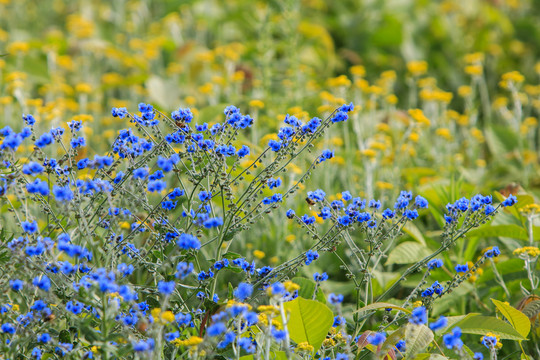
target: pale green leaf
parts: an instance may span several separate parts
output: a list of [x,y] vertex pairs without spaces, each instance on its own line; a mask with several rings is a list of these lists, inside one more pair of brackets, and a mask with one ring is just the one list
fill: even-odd
[[315,353],[319,349],[333,323],[333,312],[325,305],[318,301],[306,299],[299,297],[291,301],[284,303],[285,311],[289,312],[289,318],[287,326],[291,339],[297,343],[306,342],[313,346]]
[[465,319],[454,325],[462,329],[462,333],[484,335],[490,332],[501,337],[501,339],[518,340],[527,340],[522,335],[509,324],[502,320],[494,317],[486,316],[473,316]]
[[434,335],[432,331],[425,325],[419,325],[408,323],[405,331],[406,351],[405,358],[411,357],[425,349],[434,339]]
[[395,264],[408,264],[417,262],[431,254],[430,250],[426,246],[421,244],[417,242],[407,241],[409,242],[404,242],[395,247],[390,253],[386,262],[386,265]]
[[378,302],[366,306],[359,309],[354,312],[355,313],[381,309],[390,308],[400,310],[407,313],[410,313],[410,310],[408,310],[402,307],[389,303],[382,302]]
[[531,324],[528,317],[524,314],[510,305],[502,302],[495,299],[491,299],[491,300],[502,314],[517,331],[525,338],[527,337],[530,331]]

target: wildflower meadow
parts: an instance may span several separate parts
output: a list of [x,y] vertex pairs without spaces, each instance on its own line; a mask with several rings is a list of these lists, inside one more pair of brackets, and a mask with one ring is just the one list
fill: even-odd
[[540,129],[540,4],[535,0],[412,1],[236,0],[77,0],[0,0],[0,359],[128,359],[345,360],[540,359]]

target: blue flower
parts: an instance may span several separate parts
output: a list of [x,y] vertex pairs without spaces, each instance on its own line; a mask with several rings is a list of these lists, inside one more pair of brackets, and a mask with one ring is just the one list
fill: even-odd
[[317,272],[316,271],[313,275],[313,277],[314,281],[319,282],[325,281],[328,280],[328,276],[326,272],[324,272],[321,274],[320,274]]
[[276,152],[280,150],[282,146],[282,141],[270,140],[268,144],[268,145],[272,151]]
[[461,330],[459,327],[455,327],[452,331],[453,332],[444,335],[443,338],[444,345],[449,349],[461,349],[463,345],[463,341],[460,339],[461,335]]
[[53,193],[55,197],[56,200],[59,201],[64,202],[73,200],[74,194],[72,190],[71,190],[69,186],[60,186],[54,185],[53,188]]
[[9,323],[3,323],[0,328],[3,333],[14,334],[16,330],[15,326],[13,324]]
[[334,152],[333,150],[325,149],[327,150],[323,150],[322,154],[319,157],[317,161],[317,163],[320,163],[330,159],[334,157]]
[[495,246],[485,252],[484,255],[489,258],[498,257],[501,253],[498,247],[499,246]]
[[497,346],[498,341],[496,336],[490,336],[486,335],[482,337],[481,343],[489,349],[495,348],[496,344]]
[[484,358],[483,354],[479,352],[475,352],[477,353],[474,353],[473,358],[473,360],[483,360]]
[[429,326],[431,330],[436,331],[441,329],[447,326],[448,322],[447,318],[443,316],[440,316],[436,321],[431,323]]
[[415,203],[416,207],[421,209],[428,208],[428,203],[426,199],[419,195],[415,197]]
[[53,137],[50,133],[43,133],[35,142],[35,146],[41,148],[45,147],[53,142],[54,138]]
[[428,269],[432,270],[436,268],[439,268],[443,266],[443,261],[440,259],[436,259],[438,258],[430,260],[427,264]]
[[406,209],[404,212],[404,216],[408,218],[409,220],[413,220],[417,218],[419,215],[417,210],[416,209],[410,210],[411,209]]
[[207,328],[207,334],[212,337],[218,336],[226,331],[226,326],[225,324],[221,322],[218,322],[211,325]]
[[464,273],[468,272],[469,269],[468,264],[462,264],[464,265],[459,264],[457,266],[456,264],[455,271],[458,273]]
[[378,346],[382,344],[386,340],[386,336],[385,333],[377,332],[378,333],[370,334],[366,339],[371,345]]
[[194,236],[189,234],[180,234],[178,242],[177,240],[177,245],[181,248],[187,250],[192,249],[199,250],[201,245],[199,240]]
[[397,350],[401,353],[404,353],[406,350],[406,344],[405,340],[401,340],[397,342],[395,346]]
[[13,291],[19,291],[23,288],[24,284],[23,280],[15,279],[13,280],[9,280],[9,282],[10,286]]
[[212,193],[210,192],[205,191],[201,191],[198,195],[199,200],[204,203],[211,199],[212,197]]
[[162,294],[167,296],[171,295],[174,291],[175,286],[175,282],[173,281],[168,282],[164,281],[159,281],[157,287],[159,292]]
[[287,332],[283,330],[279,330],[273,327],[272,326],[271,333],[272,335],[277,342],[285,341]]
[[338,294],[330,293],[328,296],[328,300],[332,305],[336,305],[339,304],[343,302],[344,297],[342,294]]
[[242,158],[250,154],[250,150],[248,146],[244,145],[238,150],[237,155],[240,158]]
[[414,308],[411,313],[409,320],[410,323],[418,325],[426,324],[428,320],[426,308],[422,306],[421,306]]
[[516,204],[517,202],[517,197],[511,194],[511,195],[502,202],[501,205],[504,207],[512,206]]
[[290,209],[288,210],[287,210],[286,214],[287,218],[292,219],[295,215],[295,214],[294,210]]
[[244,301],[249,297],[250,297],[253,291],[253,287],[251,284],[245,283],[240,283],[237,288],[233,293],[235,297],[239,299],[240,301]]
[[311,264],[311,262],[318,259],[319,255],[316,251],[312,250],[308,250],[305,255],[306,255],[306,257],[305,264],[307,265]]
[[38,226],[36,221],[31,222],[27,221],[23,221],[21,224],[22,228],[22,230],[26,233],[32,234],[38,231]]

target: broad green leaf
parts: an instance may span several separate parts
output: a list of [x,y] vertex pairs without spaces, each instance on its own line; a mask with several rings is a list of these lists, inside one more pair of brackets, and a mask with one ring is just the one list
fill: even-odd
[[[523,260],[515,258],[500,262],[496,264],[497,271],[502,275],[514,274],[518,278],[524,275],[518,274],[521,272],[525,273],[523,265]],[[495,275],[493,271],[492,267],[487,267],[482,275],[478,279],[476,283],[478,284],[485,283],[494,279],[495,279]]]
[[476,316],[467,318],[454,325],[457,326],[461,329],[463,333],[482,335],[484,335],[489,332],[499,335],[501,339],[518,340],[527,340],[522,335],[509,324],[504,321],[494,317],[486,316]]
[[531,324],[527,316],[521,312],[510,305],[502,302],[495,299],[490,299],[495,305],[498,309],[514,328],[516,330],[525,338],[527,337],[530,331]]
[[297,343],[307,342],[314,347],[314,352],[318,351],[327,334],[333,323],[333,313],[326,305],[314,300],[309,300],[299,297],[291,301],[284,303],[285,311],[289,311],[289,320],[287,326],[291,339]]
[[418,353],[426,348],[434,339],[434,335],[432,331],[425,325],[417,325],[410,323],[406,325],[405,336],[405,340],[407,345],[406,350],[405,358],[410,357]]
[[421,353],[423,354],[419,354],[414,357],[413,360],[442,360],[449,359],[443,355],[437,354]]
[[402,230],[410,236],[415,240],[425,246],[426,246],[426,243],[423,235],[421,231],[411,222],[407,222],[403,228]]
[[522,240],[528,240],[527,231],[523,227],[513,224],[509,224],[507,225],[490,225],[471,230],[467,233],[467,237],[471,238],[474,237],[479,237],[483,238],[490,237],[505,237],[517,239]]
[[390,303],[381,302],[377,302],[366,306],[355,311],[354,313],[363,312],[367,311],[374,310],[389,308],[400,310],[406,313],[410,313],[410,310],[404,308]]
[[[286,352],[282,351],[270,351],[270,359],[279,360],[287,360],[288,358]],[[252,360],[254,359],[254,355],[247,355],[240,357],[240,360]],[[293,359],[296,359],[298,357],[293,357]]]
[[390,253],[387,260],[385,265],[398,264],[407,264],[414,263],[422,259],[431,254],[431,252],[423,245],[417,242],[407,241],[409,242],[404,242],[395,247]]
[[447,325],[443,328],[437,331],[438,334],[443,334],[449,331],[453,328],[455,324],[467,318],[474,317],[472,316],[477,316],[480,314],[474,313],[469,313],[471,314],[456,316],[450,316],[446,317],[447,321]]
[[[316,283],[312,280],[300,277],[296,277],[291,280],[300,286],[300,288],[298,291],[298,296],[311,300],[316,287]],[[316,300],[325,304],[326,304],[326,299],[324,294],[322,290],[318,287],[315,299]]]

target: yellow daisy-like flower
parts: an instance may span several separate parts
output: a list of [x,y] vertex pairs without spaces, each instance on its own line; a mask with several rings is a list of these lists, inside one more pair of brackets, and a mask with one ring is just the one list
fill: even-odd
[[409,72],[410,73],[414,76],[419,76],[424,75],[427,71],[428,67],[428,63],[427,62],[422,60],[423,61],[411,61],[407,63],[407,68]]
[[449,129],[447,128],[440,128],[436,130],[436,135],[437,135],[447,140],[451,140],[452,139],[452,135]]
[[298,344],[295,350],[297,352],[305,352],[312,353],[314,350],[313,346],[311,345],[307,342],[302,342]]
[[253,253],[254,257],[256,257],[258,259],[263,259],[265,256],[265,252],[264,252],[260,250],[254,250]]
[[527,255],[533,258],[540,256],[540,250],[538,247],[528,246],[516,249],[513,252],[514,255],[523,256],[527,256]]
[[260,109],[264,108],[265,105],[263,101],[256,99],[254,99],[249,102],[249,106],[254,108],[258,108]]
[[411,118],[421,125],[425,125],[428,126],[431,124],[429,119],[426,117],[421,109],[409,109],[408,112]]
[[195,347],[202,343],[203,339],[197,336],[193,336],[189,338],[184,340],[176,339],[170,342],[176,346],[182,346]]

